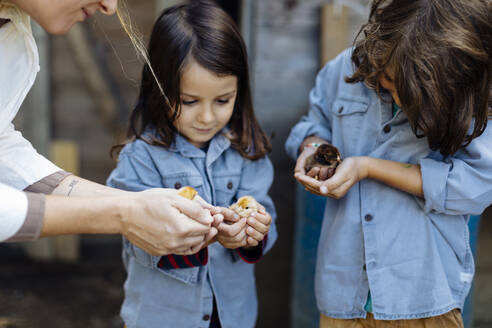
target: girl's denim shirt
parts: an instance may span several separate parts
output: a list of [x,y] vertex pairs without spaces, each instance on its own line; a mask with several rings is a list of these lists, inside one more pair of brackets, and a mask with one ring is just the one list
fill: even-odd
[[[222,327],[252,328],[255,324],[257,315],[257,302],[254,272],[254,265],[244,262],[233,250],[227,249],[216,242],[208,247],[209,260],[205,266],[175,269],[161,269],[157,267],[160,257],[151,256],[124,239],[123,258],[128,274],[124,287],[125,297],[121,310],[121,314],[128,328],[142,327],[149,328],[153,327],[208,328],[215,295]],[[223,134],[219,134],[212,139],[206,152],[190,144],[184,137],[177,135],[174,143],[169,149],[150,145],[141,140],[137,140],[125,146],[120,155],[118,165],[108,179],[107,184],[113,187],[133,191],[139,191],[151,188],[179,188],[183,186],[191,186],[196,189],[201,197],[211,204],[227,207],[236,201],[241,196],[250,195],[263,205],[275,221],[276,215],[274,205],[268,193],[273,180],[273,166],[267,157],[254,161],[243,158],[237,151],[231,148],[230,142]],[[272,224],[263,252],[267,252],[271,248],[277,237],[275,223]]]
[[350,48],[326,65],[317,76],[316,83],[310,94],[310,111],[293,128],[286,142],[286,149],[292,158],[297,158],[301,143],[307,136],[318,136],[338,147],[343,157],[366,156],[421,165],[424,198],[419,198],[371,179],[365,179],[354,185],[344,197],[338,200],[327,198],[318,251],[315,279],[315,292],[319,310],[327,316],[337,318],[359,318],[367,316],[364,307],[370,289],[374,317],[381,320],[421,318],[440,315],[456,308],[462,308],[474,274],[474,264],[469,243],[468,219],[470,214],[479,214],[492,202],[492,136],[490,124],[482,135],[451,157],[445,159],[438,153],[430,150],[426,139],[415,136],[405,115],[400,109],[393,118],[391,102],[383,102],[376,93],[361,83],[349,84],[343,81],[354,72]]

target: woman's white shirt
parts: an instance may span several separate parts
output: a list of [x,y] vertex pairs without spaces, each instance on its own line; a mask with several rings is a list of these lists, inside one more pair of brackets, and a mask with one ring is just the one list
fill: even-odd
[[4,241],[15,235],[21,228],[25,220],[27,213],[28,202],[26,194],[8,186],[0,184],[0,197],[3,197],[0,201],[0,217],[2,218],[0,221],[0,241]]
[[28,204],[26,195],[20,191],[49,175],[61,170],[35,150],[29,141],[23,138],[20,132],[16,131],[12,122],[27,94],[35,81],[36,75],[39,70],[39,58],[37,49],[31,29],[29,16],[14,5],[0,1],[0,18],[10,19],[9,23],[0,28],[0,241],[10,238],[20,229],[25,220]]

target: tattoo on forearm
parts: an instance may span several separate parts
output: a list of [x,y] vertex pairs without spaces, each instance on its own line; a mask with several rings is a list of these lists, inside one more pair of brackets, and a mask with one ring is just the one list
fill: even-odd
[[406,163],[407,164],[403,164],[404,169],[405,168],[410,168],[414,166],[412,164]]
[[74,180],[69,184],[69,188],[70,188],[68,192],[67,196],[70,196],[73,190],[77,183],[79,183],[79,180]]

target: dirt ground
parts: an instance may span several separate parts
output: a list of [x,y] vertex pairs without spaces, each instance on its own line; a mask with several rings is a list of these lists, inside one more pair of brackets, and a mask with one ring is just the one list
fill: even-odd
[[0,328],[39,328],[43,327],[102,328],[117,328],[122,327],[122,322],[118,314],[121,301],[123,296],[122,285],[125,275],[124,271],[119,262],[119,246],[107,246],[101,254],[101,249],[82,248],[82,260],[76,264],[71,264],[52,262],[38,262],[28,258],[13,245],[3,244],[0,247],[0,255],[2,262],[0,269]]

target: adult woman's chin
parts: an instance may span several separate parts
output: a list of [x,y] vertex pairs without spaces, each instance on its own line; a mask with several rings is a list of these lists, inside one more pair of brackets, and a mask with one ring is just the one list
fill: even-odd
[[79,21],[67,22],[52,22],[48,24],[45,24],[38,22],[49,34],[56,35],[63,35],[69,32],[73,25],[74,25],[82,21],[83,20],[77,20]]

